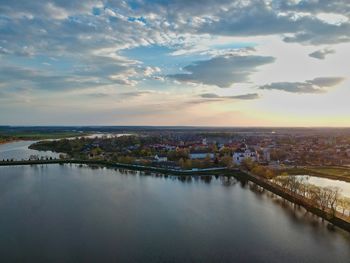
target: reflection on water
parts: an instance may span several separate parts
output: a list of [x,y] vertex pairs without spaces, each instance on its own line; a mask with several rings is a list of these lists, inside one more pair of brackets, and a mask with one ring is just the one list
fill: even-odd
[[[348,262],[350,255],[350,234],[341,230],[329,231],[326,223],[310,213],[248,181],[242,176],[233,177],[215,176],[180,176],[134,171],[123,169],[108,169],[100,166],[72,165],[38,165],[32,166],[0,167],[0,253],[2,262],[234,262]],[[0,158],[13,158],[24,159],[39,152],[26,148],[33,142],[18,142],[0,146]]]
[[32,150],[28,148],[31,144],[35,143],[37,141],[20,141],[16,142],[13,142],[4,144],[0,144],[0,160],[8,159],[19,160],[27,160],[33,155],[46,158],[47,157],[58,158],[60,154],[49,151],[42,151]]
[[338,180],[334,180],[326,178],[322,178],[313,176],[310,176],[300,175],[296,177],[308,179],[307,180],[307,183],[322,187],[327,187],[331,186],[333,187],[337,187],[341,190],[341,194],[345,196],[350,197],[350,183],[348,182]]
[[327,229],[326,224],[300,207],[291,204],[247,181],[232,177],[205,176],[188,176],[184,177],[98,167],[92,169],[84,165],[39,165],[33,166],[0,167],[0,251],[2,262],[199,262],[348,262],[350,254],[350,235],[342,230],[331,231]]

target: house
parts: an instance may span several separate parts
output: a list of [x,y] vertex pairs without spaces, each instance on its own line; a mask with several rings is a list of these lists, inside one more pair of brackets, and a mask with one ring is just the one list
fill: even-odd
[[264,161],[269,162],[271,161],[271,157],[270,150],[269,148],[264,148],[263,151],[263,157]]
[[237,165],[239,165],[245,160],[249,158],[253,161],[258,161],[258,155],[256,151],[256,150],[247,147],[247,145],[243,144],[242,144],[240,148],[236,150],[233,154],[233,163]]
[[167,162],[168,160],[167,156],[166,155],[156,154],[154,157],[154,159],[158,162]]

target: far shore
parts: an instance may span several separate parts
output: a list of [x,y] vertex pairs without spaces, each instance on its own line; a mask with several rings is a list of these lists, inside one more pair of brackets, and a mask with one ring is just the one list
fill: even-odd
[[[13,139],[15,140],[5,141],[0,142],[0,145],[8,144],[11,143],[23,141],[27,141],[27,140],[18,139]],[[32,140],[28,140],[29,141],[30,141]]]

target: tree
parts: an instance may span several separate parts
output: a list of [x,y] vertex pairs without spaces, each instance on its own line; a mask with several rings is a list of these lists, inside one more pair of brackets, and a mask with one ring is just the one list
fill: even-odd
[[300,183],[299,179],[295,176],[288,176],[288,186],[293,195],[296,195],[298,192],[300,188],[301,183]]
[[208,153],[206,157],[203,161],[203,165],[206,169],[207,168],[211,166],[211,159],[209,154]]
[[193,165],[192,167],[192,160],[191,159],[187,159],[185,162],[185,168],[188,169],[192,169]]
[[185,162],[183,158],[180,158],[179,162],[179,166],[183,169],[185,168]]
[[226,147],[223,147],[220,151],[220,155],[225,156],[231,156],[232,153],[230,148]]
[[133,157],[129,156],[122,156],[118,158],[118,162],[126,164],[130,164],[134,163],[135,159]]
[[264,177],[268,179],[271,179],[275,177],[276,176],[274,171],[272,169],[268,169],[268,167],[265,172],[265,173]]
[[251,170],[252,172],[252,173],[261,177],[265,177],[265,172],[266,172],[264,167],[259,165],[254,166]]
[[219,164],[227,167],[231,167],[233,163],[232,158],[231,156],[227,155],[226,155],[221,158],[219,163],[221,163]]
[[333,215],[335,214],[339,199],[340,189],[337,187],[328,187],[324,188],[327,194],[327,198],[328,206],[332,211]]
[[350,199],[349,199],[345,197],[341,197],[340,199],[339,197],[338,204],[339,206],[342,211],[342,215],[345,215],[345,211],[348,210],[349,212],[350,208]]
[[247,158],[243,160],[241,164],[242,168],[247,170],[250,171],[253,169],[254,165],[254,163],[252,159],[251,158]]

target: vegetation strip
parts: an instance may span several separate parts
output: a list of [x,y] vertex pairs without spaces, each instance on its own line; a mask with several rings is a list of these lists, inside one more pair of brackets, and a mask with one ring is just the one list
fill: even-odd
[[303,207],[308,211],[335,225],[349,232],[350,232],[350,222],[344,218],[343,218],[338,215],[336,215],[330,211],[320,209],[314,205],[307,201],[307,199],[298,196],[288,192],[287,190],[272,183],[268,180],[264,178],[257,176],[250,172],[246,170],[241,170],[247,177],[247,179],[253,182],[267,190],[295,204],[299,205]]

